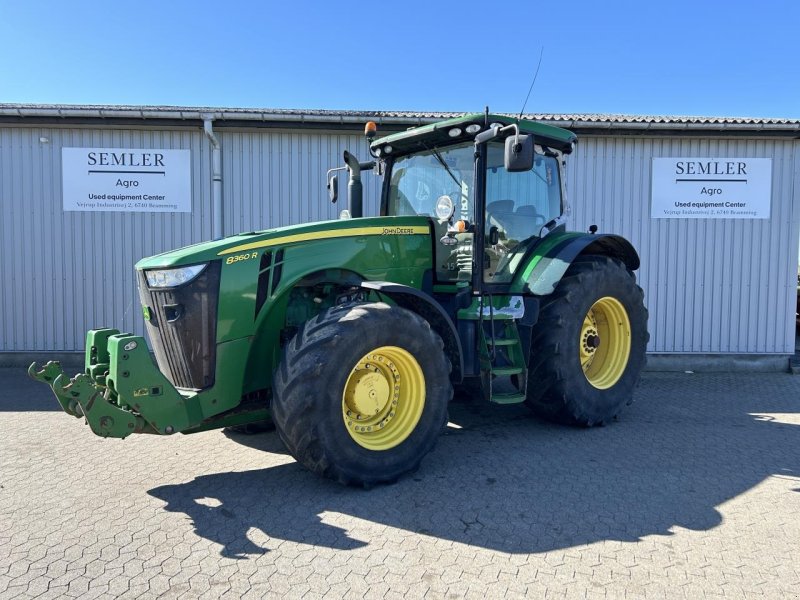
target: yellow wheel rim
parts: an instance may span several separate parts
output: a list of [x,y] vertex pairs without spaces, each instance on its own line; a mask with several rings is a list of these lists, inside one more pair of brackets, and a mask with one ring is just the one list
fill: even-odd
[[391,449],[406,440],[417,426],[423,411],[425,402],[425,379],[420,365],[410,353],[396,346],[382,346],[364,355],[357,363],[347,378],[342,395],[342,415],[348,432],[355,442],[367,449],[378,451]]
[[584,374],[591,385],[599,389],[609,389],[622,377],[629,359],[631,347],[631,327],[627,312],[622,304],[614,297],[603,297],[594,303],[584,318],[580,334],[580,361]]

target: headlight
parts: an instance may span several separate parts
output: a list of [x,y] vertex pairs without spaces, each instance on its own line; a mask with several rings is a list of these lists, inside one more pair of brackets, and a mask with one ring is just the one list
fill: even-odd
[[151,288],[164,288],[180,286],[191,281],[199,275],[205,268],[208,264],[202,264],[172,269],[148,270],[145,273],[148,284]]
[[443,220],[449,220],[454,213],[454,204],[449,195],[443,195],[438,198],[435,209],[435,213],[438,219]]

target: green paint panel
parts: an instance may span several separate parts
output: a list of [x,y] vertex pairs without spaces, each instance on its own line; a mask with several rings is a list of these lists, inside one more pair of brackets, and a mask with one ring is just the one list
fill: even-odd
[[529,287],[534,270],[543,258],[556,255],[561,247],[565,244],[586,234],[574,233],[553,233],[545,237],[539,244],[535,246],[531,255],[527,258],[527,262],[518,270],[517,274],[512,281],[510,288],[512,293],[522,293],[529,292]]
[[[242,234],[188,246],[150,257],[141,259],[135,266],[137,270],[174,267],[202,263],[232,254],[237,255],[232,249],[252,244],[277,244],[269,247],[273,249],[282,245],[288,246],[309,240],[280,243],[295,236],[329,236],[345,234],[349,235],[348,230],[352,230],[352,236],[358,236],[358,230],[366,228],[386,228],[386,236],[401,235],[402,229],[417,226],[427,226],[428,218],[415,216],[404,217],[382,217],[324,221],[308,224],[297,225]],[[247,250],[242,250],[239,254],[244,254]]]

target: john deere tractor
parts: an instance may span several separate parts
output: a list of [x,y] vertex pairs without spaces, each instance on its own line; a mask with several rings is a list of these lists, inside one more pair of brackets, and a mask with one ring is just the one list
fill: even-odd
[[[581,426],[603,425],[629,403],[645,359],[647,313],[634,274],[640,259],[630,243],[618,235],[565,232],[563,160],[576,143],[572,132],[543,124],[490,114],[486,111],[376,138],[374,123],[366,126],[373,160],[363,162],[344,151],[348,182],[347,207],[338,220],[244,233],[143,259],[136,266],[143,315],[157,367],[142,337],[107,328],[87,332],[84,372],[69,379],[57,362],[31,366],[28,373],[50,385],[65,412],[85,420],[97,436],[122,438],[135,433],[168,435],[271,420],[293,457],[312,471],[347,484],[369,485],[391,481],[417,468],[445,426],[454,385],[480,392],[489,403],[525,403],[535,414],[560,423]],[[379,217],[362,217],[362,175],[383,177]],[[337,201],[337,174],[329,179],[332,200]]]

